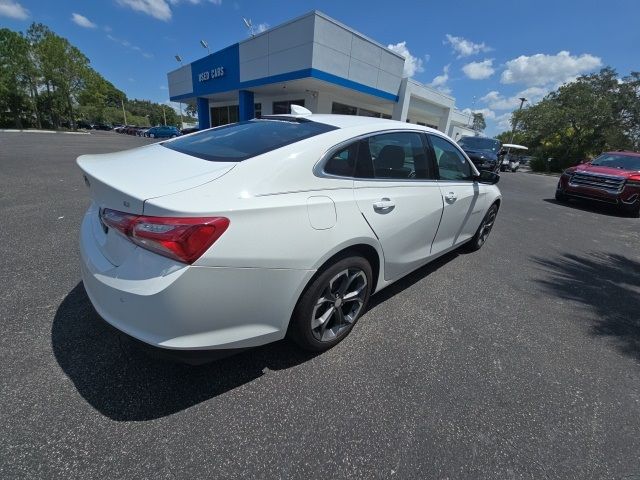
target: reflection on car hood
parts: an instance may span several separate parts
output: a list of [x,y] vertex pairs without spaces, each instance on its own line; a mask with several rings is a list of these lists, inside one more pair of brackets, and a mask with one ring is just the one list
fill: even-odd
[[613,176],[625,177],[625,178],[638,173],[638,171],[633,171],[614,168],[603,166],[593,165],[588,163],[576,166],[575,171],[595,174],[599,174]]

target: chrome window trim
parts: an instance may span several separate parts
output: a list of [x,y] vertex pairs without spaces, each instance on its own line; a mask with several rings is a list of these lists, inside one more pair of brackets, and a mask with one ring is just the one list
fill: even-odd
[[[339,179],[355,181],[367,181],[391,183],[398,183],[437,182],[439,178],[411,179],[375,178],[371,178],[351,176],[343,176],[331,174],[324,171],[324,166],[332,155],[336,152],[346,147],[355,142],[377,135],[393,133],[415,133],[421,136],[429,132],[425,130],[411,129],[388,129],[364,134],[356,136],[335,145],[329,149],[323,154],[318,162],[314,166],[312,171],[315,176],[321,178]],[[425,154],[429,155],[425,145]]]

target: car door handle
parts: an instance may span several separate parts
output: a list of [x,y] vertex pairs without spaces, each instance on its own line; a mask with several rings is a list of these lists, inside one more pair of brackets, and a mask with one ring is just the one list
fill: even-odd
[[374,210],[382,212],[386,212],[394,208],[395,207],[395,203],[388,198],[382,198],[382,199],[373,203],[373,206]]
[[457,196],[454,192],[450,192],[446,195],[445,196],[445,200],[450,203],[456,202]]

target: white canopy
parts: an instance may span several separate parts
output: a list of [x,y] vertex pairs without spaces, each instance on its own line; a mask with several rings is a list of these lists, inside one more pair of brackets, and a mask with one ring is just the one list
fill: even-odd
[[502,147],[505,148],[517,149],[524,150],[528,150],[528,147],[520,145],[514,144],[503,144]]

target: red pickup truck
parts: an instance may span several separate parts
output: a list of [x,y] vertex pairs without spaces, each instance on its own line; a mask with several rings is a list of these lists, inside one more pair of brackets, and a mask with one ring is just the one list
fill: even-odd
[[558,183],[555,198],[562,202],[572,198],[593,200],[615,205],[636,218],[640,215],[640,153],[627,151],[615,151],[613,152],[604,152],[592,161],[568,168],[563,173]]

